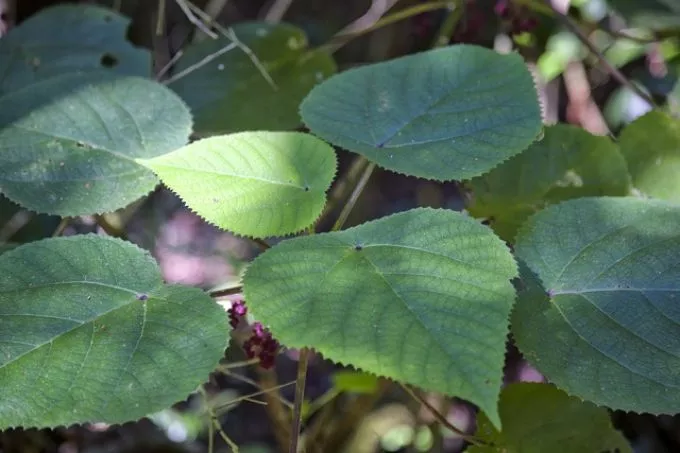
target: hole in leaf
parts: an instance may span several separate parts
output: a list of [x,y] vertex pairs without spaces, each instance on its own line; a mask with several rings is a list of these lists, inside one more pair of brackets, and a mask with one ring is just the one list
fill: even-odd
[[309,187],[307,186],[305,186],[304,189],[305,192],[308,192],[309,191]]
[[361,251],[363,248],[363,246],[359,244],[355,245],[354,249],[357,251]]
[[138,294],[136,297],[137,300],[142,301],[146,301],[148,299],[148,295],[144,294]]
[[108,53],[107,53],[103,55],[102,56],[100,60],[100,64],[105,67],[110,68],[115,67],[118,63],[118,59],[114,56]]

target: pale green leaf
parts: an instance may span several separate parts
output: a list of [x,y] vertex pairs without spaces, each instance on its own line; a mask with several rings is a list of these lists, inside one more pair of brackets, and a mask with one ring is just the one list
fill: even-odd
[[630,193],[630,179],[625,161],[616,145],[607,137],[595,136],[578,127],[562,124],[546,127],[544,137],[519,155],[513,157],[488,173],[469,182],[474,195],[474,201],[467,209],[473,216],[489,218],[494,229],[504,240],[512,241],[519,227],[529,215],[549,204],[573,198],[588,196],[622,196]]
[[[195,132],[200,135],[212,135],[249,130],[284,130],[298,128],[301,122],[297,107],[314,85],[325,79],[336,71],[335,63],[328,53],[308,50],[305,33],[296,27],[286,24],[255,23],[235,24],[233,30],[239,40],[252,51],[263,66],[265,74],[258,68],[247,54],[225,37],[215,40],[210,39],[188,46],[175,69],[175,74],[188,73],[169,85],[188,103],[195,117]],[[215,56],[209,63],[194,69],[201,61],[211,56]]]
[[202,139],[172,153],[139,162],[153,170],[171,190],[177,193],[191,209],[214,225],[241,235],[260,237],[285,235],[297,232],[312,224],[320,215],[326,200],[326,193],[335,174],[336,166],[335,152],[328,144],[310,135],[296,132],[243,132],[234,134]]
[[567,395],[550,384],[528,383],[514,383],[504,388],[501,394],[499,408],[503,428],[502,433],[495,429],[484,414],[478,416],[478,426],[476,436],[491,446],[472,446],[466,451],[470,453],[544,453],[548,452],[571,453],[600,453],[605,452],[632,453],[630,446],[622,434],[614,429],[607,410]]
[[205,381],[223,355],[228,339],[228,324],[224,310],[199,289],[164,285],[158,267],[150,255],[130,243],[107,237],[88,235],[42,240],[0,254],[0,354],[0,427],[49,427],[84,422],[118,423],[136,419],[165,408],[183,399]]
[[516,275],[515,263],[505,244],[486,227],[469,217],[449,210],[414,209],[343,231],[292,239],[275,246],[258,257],[247,270],[243,280],[245,298],[255,317],[271,327],[274,336],[289,347],[312,347],[328,358],[375,374],[469,400],[478,405],[498,424],[496,403],[500,389],[509,314],[515,295],[510,279]]
[[78,72],[106,70],[122,74],[147,77],[151,75],[151,56],[147,50],[135,47],[126,40],[126,31],[130,20],[108,9],[92,5],[81,5],[61,5],[45,9],[28,19],[5,36],[0,41],[0,95],[28,86],[50,77]]
[[64,216],[86,215],[116,210],[125,206],[151,191],[159,181],[152,172],[135,162],[136,157],[153,157],[176,149],[186,144],[191,128],[191,116],[183,102],[172,92],[158,83],[135,77],[88,73],[53,77],[0,98],[0,191],[12,200],[33,211]]
[[512,331],[521,351],[548,379],[569,393],[600,405],[622,410],[656,413],[677,413],[680,407],[680,267],[680,207],[663,201],[632,198],[605,198],[571,200],[548,208],[531,217],[518,234],[515,251],[518,258],[529,267],[522,277],[524,287],[513,314]]
[[637,119],[626,127],[621,134],[620,139],[621,150],[628,163],[634,186],[645,194],[649,196],[676,202],[680,202],[680,121],[660,111],[653,111]]
[[541,114],[533,80],[522,58],[517,54],[501,55],[490,49],[467,45],[457,45],[408,56],[343,72],[314,88],[301,105],[302,118],[311,131],[334,144],[363,155],[384,168],[406,174],[439,180],[467,179],[485,173],[503,161],[527,148],[541,132]]

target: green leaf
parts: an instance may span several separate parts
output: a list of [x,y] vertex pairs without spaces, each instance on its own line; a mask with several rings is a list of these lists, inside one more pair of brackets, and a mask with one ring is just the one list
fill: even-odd
[[598,404],[628,411],[675,414],[680,406],[680,293],[680,207],[663,201],[627,198],[583,198],[552,206],[531,217],[519,233],[515,249],[517,257],[527,265],[530,272],[523,272],[523,289],[513,314],[512,331],[522,352],[551,381],[569,393]]
[[[242,23],[234,26],[233,30],[239,40],[250,49],[262,64],[271,80],[254,64],[250,57],[226,38],[207,40],[189,46],[175,69],[175,74],[190,70],[188,74],[169,85],[187,102],[195,116],[196,121],[195,132],[200,135],[213,135],[250,130],[286,130],[300,127],[301,121],[298,112],[299,104],[315,84],[336,72],[335,63],[329,54],[319,51],[308,51],[306,35],[302,30],[288,24]],[[212,55],[218,55],[208,63],[195,70],[191,68]]]
[[471,218],[453,211],[422,208],[400,213],[343,231],[296,238],[279,244],[258,257],[247,270],[243,280],[245,298],[255,317],[271,327],[273,335],[289,347],[312,347],[329,359],[354,366],[368,372],[470,400],[487,412],[495,424],[499,422],[496,407],[501,381],[509,314],[515,295],[510,279],[516,275],[515,263],[505,244],[486,227]]
[[519,54],[501,55],[492,50],[470,45],[457,45],[404,57],[343,72],[314,88],[301,105],[302,118],[311,131],[332,143],[363,155],[386,169],[410,175],[439,180],[467,179],[485,173],[503,161],[527,148],[541,131],[541,114],[532,77]]
[[499,408],[503,429],[502,433],[495,429],[484,414],[480,414],[476,436],[494,446],[470,446],[467,453],[497,453],[501,451],[508,453],[543,453],[553,451],[564,453],[601,453],[605,451],[624,453],[632,453],[630,446],[622,434],[614,429],[607,410],[569,396],[552,385],[533,383],[514,383],[504,388],[501,394]]
[[64,216],[77,216],[116,210],[125,206],[151,191],[158,181],[153,173],[133,160],[138,157],[152,157],[169,152],[186,144],[191,128],[191,116],[184,103],[168,89],[152,81],[134,77],[89,73],[54,77],[0,98],[0,191],[12,200],[33,211]]
[[549,204],[573,198],[604,195],[617,196],[627,195],[630,190],[630,179],[625,161],[616,145],[607,137],[594,136],[581,128],[562,124],[546,127],[544,138],[530,146],[527,150],[505,162],[485,175],[471,180],[470,186],[474,194],[474,202],[467,210],[474,216],[490,218],[494,230],[505,240],[512,241],[519,227],[529,215]]
[[680,27],[680,4],[675,0],[607,0],[607,3],[617,12],[627,19],[629,24],[633,27],[648,28],[655,30]]
[[661,111],[653,111],[637,119],[624,129],[620,137],[620,144],[622,152],[628,163],[634,186],[647,195],[658,198],[676,202],[680,201],[680,138],[680,122]]
[[0,255],[0,359],[0,427],[51,427],[83,422],[119,423],[140,418],[183,399],[207,378],[222,356],[227,345],[228,325],[224,310],[200,290],[176,285],[164,286],[158,266],[150,255],[130,243],[107,237],[88,235],[43,240],[22,246]]
[[3,76],[0,80],[0,95],[31,85],[44,79],[75,72],[107,70],[122,74],[147,77],[151,75],[151,57],[148,51],[131,45],[125,37],[129,19],[103,8],[92,5],[60,5],[45,9],[25,21],[0,40],[0,72]]
[[337,370],[332,376],[333,388],[337,391],[368,394],[374,393],[379,388],[379,378],[372,374],[349,370]]
[[241,235],[260,237],[285,235],[297,232],[312,224],[322,212],[326,199],[325,191],[329,188],[335,173],[336,161],[334,150],[326,143],[310,135],[294,132],[244,132],[205,139],[193,143],[172,153],[147,160],[137,160],[157,173],[165,185],[177,193],[191,209],[214,225]]

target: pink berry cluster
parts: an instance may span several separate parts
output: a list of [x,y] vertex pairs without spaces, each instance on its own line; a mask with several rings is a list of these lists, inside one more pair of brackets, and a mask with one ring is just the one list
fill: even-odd
[[538,24],[536,18],[530,15],[526,8],[513,4],[511,0],[497,0],[494,9],[495,14],[505,22],[509,26],[511,34],[519,34],[525,32],[529,32],[536,28]]
[[[255,322],[250,328],[251,332],[251,336],[243,343],[243,348],[249,359],[258,358],[262,367],[268,369],[274,366],[276,356],[280,345],[278,341],[272,337],[271,333],[259,322]],[[235,329],[240,327],[245,321],[245,317],[247,314],[247,308],[244,300],[238,300],[233,302],[231,307],[228,311],[229,318],[231,326]]]

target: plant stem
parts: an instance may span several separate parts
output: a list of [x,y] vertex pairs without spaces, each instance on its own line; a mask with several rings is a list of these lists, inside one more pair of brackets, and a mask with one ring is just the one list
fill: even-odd
[[446,46],[449,42],[454,31],[462,16],[464,8],[464,4],[462,1],[458,1],[458,3],[448,14],[440,27],[434,40],[432,43],[432,48],[437,47]]
[[309,358],[309,348],[304,348],[300,351],[300,355],[298,363],[295,396],[292,421],[290,444],[289,453],[297,453],[300,434],[302,411],[302,406],[304,401],[304,397],[306,382],[307,369]]
[[70,218],[66,217],[65,217],[61,219],[61,220],[54,232],[53,231],[52,237],[56,237],[60,236],[68,225],[70,221]]
[[212,298],[217,298],[236,294],[241,293],[243,289],[242,284],[239,284],[225,288],[224,288],[209,292],[209,296]]
[[375,167],[375,163],[371,162],[365,168],[357,184],[351,194],[347,202],[343,208],[337,220],[333,226],[331,231],[338,231],[343,227],[348,217],[355,205],[359,197],[363,191]]
[[645,101],[653,108],[656,108],[656,103],[651,97],[636,85],[629,80],[619,69],[612,65],[590,40],[575,22],[568,16],[561,13],[551,6],[554,16],[586,46],[591,53],[595,56],[611,75],[615,79],[620,83],[628,88]]
[[336,35],[327,43],[319,48],[332,54],[338,50],[350,41],[381,28],[423,13],[446,8],[450,9],[454,7],[456,2],[450,0],[448,1],[437,1],[419,4],[396,12],[392,14],[385,16],[376,22],[371,26],[361,30],[351,33],[344,33]]
[[458,428],[447,420],[448,419],[442,414],[424,398],[405,384],[400,384],[403,389],[413,398],[426,407],[437,420],[444,426],[458,435],[464,440],[472,445],[485,446],[486,444],[474,436],[469,435]]

